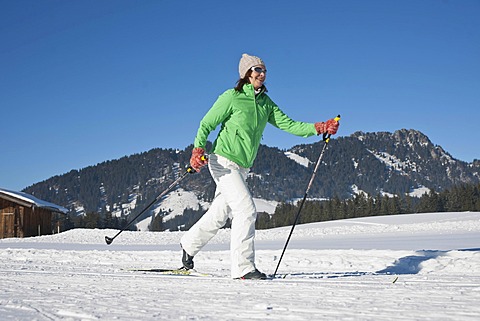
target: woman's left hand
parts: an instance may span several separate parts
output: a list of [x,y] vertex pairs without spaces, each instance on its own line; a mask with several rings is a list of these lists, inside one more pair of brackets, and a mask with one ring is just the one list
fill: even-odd
[[337,133],[339,126],[339,122],[334,119],[330,119],[325,122],[319,122],[315,123],[315,128],[316,130],[318,135],[328,133],[326,134],[334,135]]

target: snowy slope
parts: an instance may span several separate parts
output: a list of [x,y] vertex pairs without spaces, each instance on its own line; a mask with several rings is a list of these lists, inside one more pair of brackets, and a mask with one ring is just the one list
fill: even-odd
[[[181,187],[170,193],[149,211],[153,214],[136,224],[137,230],[142,231],[149,231],[149,224],[152,222],[153,216],[162,211],[169,213],[163,218],[165,222],[178,215],[182,215],[185,209],[189,208],[194,210],[198,210],[200,206],[206,210],[210,207],[210,203],[199,200],[195,193],[191,191],[186,191]],[[256,206],[257,212],[265,212],[269,214],[274,214],[278,202],[265,200],[257,198],[254,198],[254,202]]]
[[[467,212],[463,213],[441,213],[372,217],[310,224],[297,226],[278,272],[287,278],[267,281],[242,281],[229,279],[229,230],[222,230],[205,249],[196,256],[195,263],[199,270],[216,275],[211,278],[170,277],[130,272],[124,269],[136,267],[178,267],[180,263],[179,239],[184,232],[122,232],[110,247],[105,244],[104,235],[115,236],[116,230],[72,230],[56,235],[22,239],[0,239],[0,319],[19,320],[238,320],[252,319],[267,320],[477,320],[480,315],[480,213]],[[256,252],[258,269],[273,274],[290,227],[257,231]]]

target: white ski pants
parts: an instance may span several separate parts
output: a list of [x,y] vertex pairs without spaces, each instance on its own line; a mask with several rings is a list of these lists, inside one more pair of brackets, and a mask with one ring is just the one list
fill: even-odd
[[228,218],[231,217],[231,241],[230,245],[231,255],[231,274],[232,278],[238,278],[255,269],[254,239],[255,233],[256,209],[250,192],[246,182],[247,176],[249,169],[241,167],[228,159],[219,155],[211,154],[209,160],[208,166],[211,174],[216,184],[216,188],[215,197],[209,209],[193,227],[188,231],[184,235],[181,239],[181,247],[190,255],[195,256],[201,249],[225,224]]

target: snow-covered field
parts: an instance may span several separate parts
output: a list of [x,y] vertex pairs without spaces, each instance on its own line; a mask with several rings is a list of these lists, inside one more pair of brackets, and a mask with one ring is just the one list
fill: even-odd
[[[278,272],[287,278],[262,281],[233,280],[229,278],[229,230],[222,230],[195,259],[196,269],[215,276],[202,278],[161,275],[127,271],[131,268],[173,268],[181,266],[179,240],[183,232],[122,232],[109,247],[103,237],[115,235],[117,231],[76,229],[55,235],[22,239],[0,239],[0,320],[298,320],[480,320],[480,212],[441,213],[375,217],[301,225],[297,226]],[[286,228],[257,231],[257,264],[259,269],[273,274],[290,228]]]

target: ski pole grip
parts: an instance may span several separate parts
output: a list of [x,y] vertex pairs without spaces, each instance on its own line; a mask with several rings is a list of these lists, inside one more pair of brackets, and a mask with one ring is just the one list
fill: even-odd
[[[331,134],[324,133],[323,136],[323,141],[327,143],[329,142],[331,135]],[[338,115],[333,119],[338,123],[341,118],[341,117],[342,116]]]
[[[197,172],[193,167],[189,165],[186,170],[187,173],[193,174]],[[203,161],[208,161],[208,159],[207,155],[202,155],[200,159]]]

